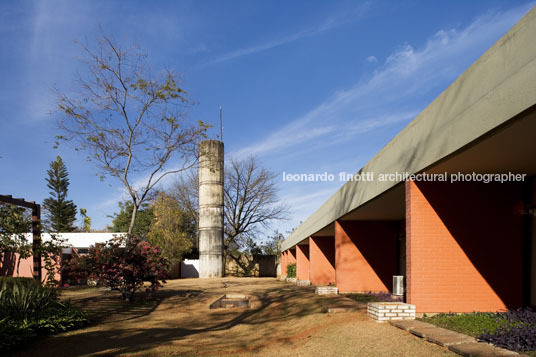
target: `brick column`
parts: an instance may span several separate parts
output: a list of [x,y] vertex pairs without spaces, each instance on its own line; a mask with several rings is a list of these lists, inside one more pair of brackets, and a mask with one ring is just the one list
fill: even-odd
[[310,280],[313,285],[327,285],[330,283],[334,286],[336,281],[335,270],[335,239],[332,237],[310,237],[309,242],[310,268],[309,266],[310,274]]
[[501,184],[465,182],[458,183],[440,182],[406,182],[406,242],[407,302],[416,306],[418,312],[450,312],[495,311],[507,308],[515,308],[521,306],[523,293],[522,244],[522,188],[521,184],[505,183]]
[[298,280],[309,280],[309,245],[296,245],[296,276]]
[[281,253],[281,276],[286,276],[287,274],[287,251],[285,251]]
[[335,262],[336,282],[340,292],[388,291],[392,289],[392,276],[396,274],[397,252],[396,246],[397,234],[397,223],[389,221],[336,221],[335,226],[335,237],[336,255]]
[[287,250],[287,263],[288,265],[297,263],[296,262],[296,247],[294,247]]

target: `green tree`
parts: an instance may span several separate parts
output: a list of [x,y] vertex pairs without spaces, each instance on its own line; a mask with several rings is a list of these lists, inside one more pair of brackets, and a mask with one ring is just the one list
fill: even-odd
[[0,207],[0,262],[3,261],[4,254],[9,253],[19,253],[19,258],[17,261],[16,272],[18,277],[19,271],[20,261],[31,256],[32,243],[26,238],[26,233],[31,232],[32,227],[31,216],[25,208],[16,206],[2,204]]
[[178,200],[171,196],[165,193],[161,193],[156,199],[152,206],[154,217],[148,236],[148,241],[152,244],[158,246],[161,250],[163,255],[171,264],[175,264],[181,261],[186,255],[190,253],[196,244],[196,219],[185,209],[181,207]]
[[68,173],[64,163],[60,156],[57,156],[56,160],[50,163],[50,168],[47,172],[48,178],[46,178],[47,186],[51,191],[49,191],[50,197],[44,200],[43,204],[47,221],[50,226],[52,232],[72,232],[76,230],[74,223],[76,219],[77,208],[73,201],[67,199],[67,195],[69,183]]
[[[194,166],[197,161],[197,147],[209,126],[201,122],[188,122],[185,110],[190,103],[180,85],[180,77],[169,71],[162,72],[151,70],[146,53],[134,47],[127,49],[105,36],[100,36],[94,49],[88,46],[81,45],[86,55],[84,62],[86,70],[81,72],[76,82],[76,92],[65,94],[58,92],[57,99],[58,109],[62,114],[57,123],[61,134],[56,137],[60,140],[65,140],[77,150],[88,152],[88,159],[96,165],[102,176],[113,176],[123,184],[131,199],[131,221],[126,232],[133,234],[139,207],[149,198],[149,194],[165,176],[180,172]],[[142,182],[138,181],[140,177],[146,178]]]
[[267,237],[266,241],[261,245],[261,247],[263,254],[270,255],[274,255],[279,256],[281,253],[281,244],[284,239],[284,235],[277,230],[274,230],[273,234]]
[[[153,208],[147,201],[137,210],[134,227],[131,233],[139,236],[146,237],[150,229],[154,217]],[[115,232],[128,232],[132,219],[132,201],[126,201],[124,202],[119,202],[119,206],[120,210],[119,213],[114,213],[114,215],[109,217],[113,218],[111,230]]]
[[87,210],[84,208],[80,208],[80,214],[83,220],[81,228],[82,233],[83,232],[91,232],[91,216],[90,218],[87,214]]

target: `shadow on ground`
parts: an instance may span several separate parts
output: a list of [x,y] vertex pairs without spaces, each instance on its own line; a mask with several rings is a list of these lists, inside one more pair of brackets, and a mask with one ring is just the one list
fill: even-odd
[[[368,321],[363,313],[328,315],[321,312],[324,306],[347,300],[341,297],[330,298],[315,295],[312,289],[285,284],[274,279],[225,278],[221,279],[194,279],[171,281],[159,292],[154,301],[128,306],[123,305],[115,293],[106,291],[88,296],[72,296],[73,303],[88,309],[96,323],[87,328],[44,339],[16,353],[15,356],[34,356],[133,355],[154,356],[175,354],[186,355],[245,355],[258,354],[280,356],[282,350],[288,355],[316,338],[319,347],[328,341],[321,339],[321,331],[328,331],[330,327],[339,327],[361,321]],[[224,309],[209,309],[209,305],[225,293],[239,293],[257,296],[261,304],[254,308]],[[310,349],[318,348],[311,345]]]

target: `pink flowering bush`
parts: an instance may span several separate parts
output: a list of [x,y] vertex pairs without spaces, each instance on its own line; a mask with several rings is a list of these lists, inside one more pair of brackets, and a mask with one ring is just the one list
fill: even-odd
[[[164,284],[169,263],[162,255],[158,247],[136,236],[132,236],[128,239],[123,237],[114,239],[105,244],[98,244],[90,248],[88,255],[73,257],[62,269],[67,279],[79,281],[86,279],[91,279],[114,290],[120,291],[125,301],[132,301],[135,292],[145,287],[146,294],[150,295]],[[146,286],[146,282],[151,284]]]

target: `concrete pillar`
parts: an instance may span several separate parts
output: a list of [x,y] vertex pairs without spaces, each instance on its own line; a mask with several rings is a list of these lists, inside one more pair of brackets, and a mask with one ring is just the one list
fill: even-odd
[[309,245],[296,245],[296,276],[298,280],[309,280]]
[[335,270],[335,242],[333,236],[328,236],[324,237],[309,237],[309,250],[310,280],[313,285],[326,285],[330,284],[335,285],[336,281]]
[[224,172],[224,146],[222,142],[217,140],[205,140],[200,143],[199,193],[199,252],[200,256],[199,269],[199,278],[222,277],[224,274],[223,243],[223,211],[224,207],[223,194]]
[[352,292],[381,291],[386,292],[392,290],[392,276],[397,274],[397,236],[398,224],[394,221],[335,221],[336,267],[336,282],[340,292]]
[[494,311],[522,306],[523,297],[523,255],[523,185],[518,183],[442,182],[408,182],[406,184],[406,238],[407,302],[416,305],[417,312],[455,312]]

